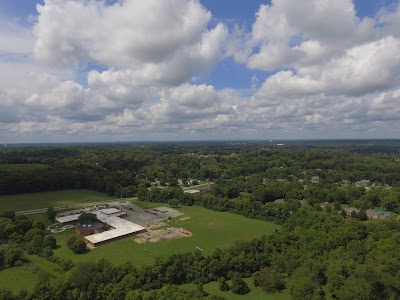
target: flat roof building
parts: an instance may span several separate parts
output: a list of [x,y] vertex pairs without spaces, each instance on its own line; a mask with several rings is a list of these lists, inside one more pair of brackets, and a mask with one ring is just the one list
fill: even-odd
[[[119,209],[111,208],[109,209],[104,209],[92,212],[96,215],[98,221],[104,224],[109,225],[112,229],[99,233],[91,234],[85,237],[85,241],[89,244],[94,247],[98,246],[117,240],[121,239],[138,234],[146,232],[146,228],[142,226],[118,217],[126,214]],[[62,224],[69,223],[77,221],[81,214],[72,214],[74,215],[65,216],[56,218],[56,221]],[[88,227],[82,224],[78,225],[80,232]]]

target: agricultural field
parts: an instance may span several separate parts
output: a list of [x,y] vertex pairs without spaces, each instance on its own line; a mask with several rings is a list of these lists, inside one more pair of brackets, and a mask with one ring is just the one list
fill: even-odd
[[100,192],[81,189],[83,190],[66,190],[46,192],[33,193],[9,195],[0,196],[0,211],[9,210],[22,211],[46,208],[50,206],[66,206],[102,201],[112,200],[112,197]]
[[[135,265],[142,265],[150,263],[157,257],[165,258],[174,254],[187,252],[196,250],[196,245],[202,249],[204,255],[209,255],[217,248],[226,248],[232,246],[236,240],[249,240],[255,237],[269,234],[280,227],[272,222],[265,222],[257,220],[248,219],[242,216],[224,212],[217,212],[200,207],[193,206],[177,208],[184,215],[171,220],[168,224],[172,227],[184,228],[192,233],[191,237],[183,238],[175,240],[166,240],[155,243],[139,244],[134,241],[134,237],[104,245],[92,250],[85,254],[73,254],[66,245],[68,238],[75,233],[72,229],[54,235],[60,248],[54,250],[55,256],[67,259],[71,259],[76,262],[81,261],[96,261],[102,258],[106,258],[115,264],[120,264],[127,261],[131,262]],[[147,208],[164,206],[166,204],[160,203],[147,203],[135,201],[136,205],[144,206]],[[184,218],[190,219],[180,220]]]

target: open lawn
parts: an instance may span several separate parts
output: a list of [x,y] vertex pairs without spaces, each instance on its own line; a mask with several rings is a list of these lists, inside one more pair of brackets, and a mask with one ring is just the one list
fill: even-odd
[[[191,232],[193,236],[174,240],[167,240],[156,243],[140,244],[136,243],[133,238],[129,238],[101,246],[84,254],[77,255],[72,253],[66,245],[68,238],[74,234],[73,228],[62,233],[54,234],[58,243],[61,247],[55,250],[55,255],[66,259],[70,258],[74,261],[96,261],[102,258],[106,258],[115,264],[119,264],[129,261],[136,265],[141,265],[152,263],[155,257],[160,257],[165,258],[173,254],[194,251],[196,246],[203,248],[203,254],[208,255],[212,253],[216,248],[225,248],[233,245],[236,240],[248,240],[258,236],[269,234],[280,227],[272,222],[265,222],[246,218],[242,216],[224,212],[217,212],[200,207],[193,206],[178,208],[184,215],[170,221],[169,224],[174,227],[183,227]],[[163,206],[166,204],[158,203],[146,203],[147,208]],[[142,205],[145,204],[136,201],[133,203]],[[190,219],[180,220],[185,217],[190,217]]]
[[0,289],[5,289],[10,290],[15,293],[19,292],[20,290],[24,289],[28,291],[32,291],[38,281],[34,272],[34,268],[29,264],[23,266],[11,268],[0,271]]
[[39,278],[38,274],[39,270],[43,270],[50,274],[51,278],[55,279],[60,277],[63,273],[63,272],[59,266],[55,264],[37,256],[33,255],[29,255],[28,258],[31,261],[23,266],[11,268],[0,271],[0,289],[6,289],[10,290],[15,293],[17,293],[24,289],[28,291],[32,291],[38,282]]
[[66,190],[46,192],[32,193],[0,196],[0,211],[8,210],[23,211],[44,208],[51,206],[66,206],[99,201],[113,200],[113,198],[103,193],[89,190],[85,190]]
[[[265,300],[289,300],[291,299],[288,289],[281,292],[267,294],[259,287],[255,287],[253,283],[253,278],[245,278],[244,280],[248,285],[251,291],[247,294],[243,295],[237,295],[230,291],[220,291],[218,282],[211,282],[204,285],[203,287],[206,292],[212,295],[219,296],[232,300],[256,300],[260,299]],[[189,290],[196,290],[197,286],[194,284],[187,284],[180,287]],[[231,285],[231,281],[227,281],[228,284]]]

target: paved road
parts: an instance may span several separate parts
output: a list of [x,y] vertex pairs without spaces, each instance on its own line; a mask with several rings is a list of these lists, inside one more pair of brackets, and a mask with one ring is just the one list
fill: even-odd
[[[52,207],[57,211],[58,209],[58,211],[67,209],[71,209],[72,210],[78,208],[88,207],[93,206],[97,204],[107,203],[125,201],[137,200],[137,197],[130,197],[128,198],[120,198],[118,199],[114,198],[109,200],[93,202],[89,203],[78,204],[74,205],[62,206]],[[47,212],[47,208],[40,208],[42,209],[38,209],[23,211],[19,211],[15,213],[18,215],[27,215],[32,214],[43,213]]]

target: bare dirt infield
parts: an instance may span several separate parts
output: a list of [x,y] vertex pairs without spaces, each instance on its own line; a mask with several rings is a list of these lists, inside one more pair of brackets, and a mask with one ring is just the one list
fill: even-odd
[[135,237],[135,241],[140,244],[149,243],[153,243],[158,242],[163,240],[178,239],[186,237],[190,237],[192,234],[188,231],[182,228],[172,227],[168,227],[164,229],[162,229],[154,230],[150,228],[155,228],[160,226],[162,224],[152,224],[151,226],[146,229],[149,230],[145,233],[140,234],[136,239]]

